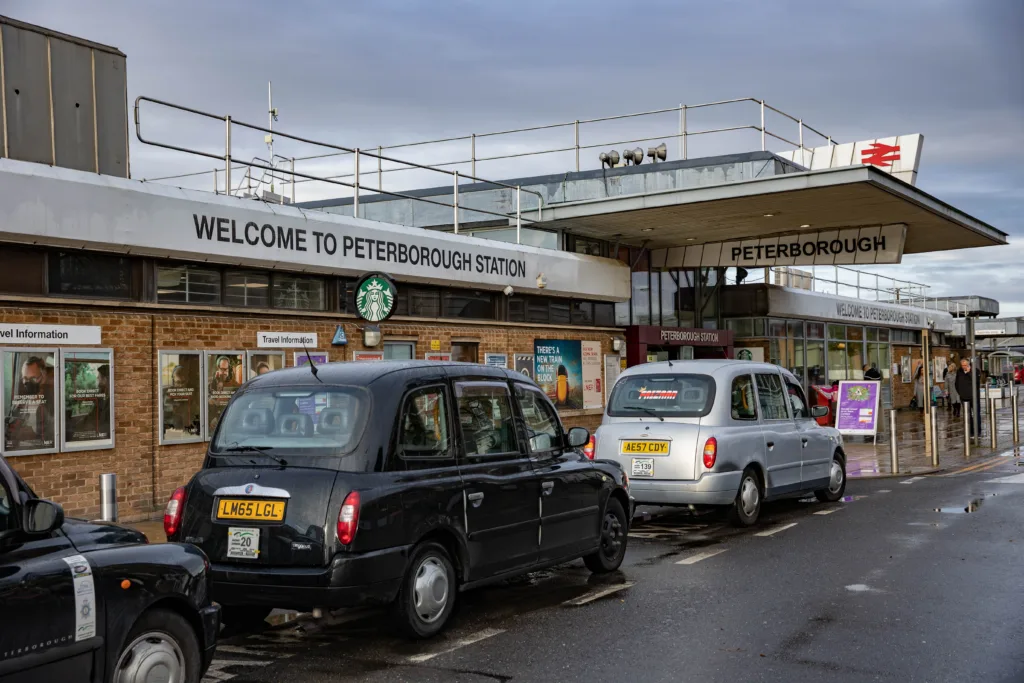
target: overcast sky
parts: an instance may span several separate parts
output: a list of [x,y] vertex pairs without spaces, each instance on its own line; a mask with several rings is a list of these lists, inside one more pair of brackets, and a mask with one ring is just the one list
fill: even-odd
[[[128,55],[129,99],[143,94],[258,123],[266,121],[266,81],[272,80],[281,129],[320,140],[365,147],[582,119],[742,97],[761,98],[841,141],[919,132],[925,135],[919,187],[1010,234],[1011,246],[906,258],[903,264],[882,269],[888,274],[931,283],[934,294],[979,294],[999,299],[1004,315],[1024,315],[1024,20],[1024,3],[1019,0],[872,0],[825,2],[818,0],[691,0],[633,1],[591,0],[302,2],[178,0],[171,2],[132,0],[0,0],[2,14],[118,47]],[[181,145],[223,151],[223,128],[170,117],[151,110],[143,118],[147,133]],[[132,133],[132,175],[139,178],[210,169],[213,163],[139,144]],[[478,156],[573,144],[571,127],[537,134],[479,140]],[[678,123],[673,114],[583,130],[583,143],[673,131]],[[573,170],[573,156],[480,164],[477,174],[492,178]],[[689,129],[759,123],[756,105],[692,112]],[[759,148],[757,134],[693,140],[689,155]],[[397,156],[439,162],[468,157],[468,143],[396,152]],[[235,134],[235,157],[267,154],[260,135]],[[350,161],[300,165],[299,171],[346,172]],[[322,151],[279,142],[274,150],[289,157]],[[338,193],[299,185],[298,200]],[[773,118],[768,127],[795,139],[795,127]],[[583,153],[583,168],[596,168],[596,150]],[[212,189],[212,176],[181,182]]]

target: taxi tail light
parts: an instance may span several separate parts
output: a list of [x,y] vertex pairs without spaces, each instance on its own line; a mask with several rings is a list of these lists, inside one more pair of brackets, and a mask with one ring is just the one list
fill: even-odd
[[185,487],[179,487],[172,494],[167,503],[163,520],[163,525],[165,533],[169,539],[178,532],[183,515],[186,498],[186,491]]
[[596,447],[596,435],[591,435],[587,443],[583,448],[583,452],[586,457],[591,460],[595,459]]
[[703,451],[703,461],[704,465],[708,470],[714,467],[717,457],[717,441],[715,437],[710,437],[706,442]]
[[359,519],[360,507],[360,496],[358,492],[352,491],[347,495],[339,512],[337,523],[337,534],[339,542],[345,546],[351,544],[356,533]]

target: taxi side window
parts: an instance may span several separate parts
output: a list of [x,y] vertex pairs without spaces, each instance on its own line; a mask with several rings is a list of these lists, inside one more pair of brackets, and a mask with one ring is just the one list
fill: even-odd
[[412,392],[406,397],[400,425],[399,444],[399,453],[404,458],[430,457],[441,458],[450,457],[450,446],[448,430],[448,411],[445,393],[443,387],[435,386],[419,389]]
[[806,419],[811,417],[809,408],[806,401],[802,387],[788,377],[784,376],[787,391],[794,418],[799,419]]
[[787,406],[787,401],[779,375],[775,373],[757,373],[756,378],[757,393],[763,418],[767,420],[785,420],[790,419]]
[[2,479],[0,479],[0,533],[17,528],[17,521],[12,496]]
[[467,456],[484,456],[519,453],[511,408],[511,398],[507,385],[503,383],[459,383],[455,385],[457,399],[459,423],[463,445]]
[[560,448],[561,442],[561,430],[559,420],[553,409],[539,390],[517,384],[515,388],[516,398],[524,419],[527,434],[529,450],[531,454],[549,451]]
[[752,381],[750,375],[742,375],[733,379],[731,394],[731,415],[734,420],[757,420],[757,406],[754,394]]

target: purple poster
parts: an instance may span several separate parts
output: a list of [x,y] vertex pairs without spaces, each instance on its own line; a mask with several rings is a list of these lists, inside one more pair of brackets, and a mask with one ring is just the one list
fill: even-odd
[[880,383],[876,381],[840,381],[838,390],[836,427],[843,435],[875,435],[877,431],[878,406],[880,394],[879,389]]

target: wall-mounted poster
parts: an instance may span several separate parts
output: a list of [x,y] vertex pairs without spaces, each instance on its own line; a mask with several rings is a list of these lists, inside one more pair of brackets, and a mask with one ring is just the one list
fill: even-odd
[[902,356],[900,366],[901,367],[902,383],[907,384],[912,383],[912,372],[913,370],[911,362],[911,356]]
[[514,354],[514,370],[519,373],[533,379],[534,375],[534,354]]
[[234,394],[242,384],[244,375],[244,353],[240,351],[206,351],[205,356],[205,366],[207,382],[206,405],[206,435],[208,439],[212,437],[220,418]]
[[946,372],[948,365],[948,358],[945,356],[940,356],[933,359],[932,380],[933,384],[944,384],[944,373]]
[[327,353],[313,353],[295,352],[293,356],[293,363],[294,367],[299,367],[310,364],[310,359],[317,366],[329,363],[329,357]]
[[424,355],[424,359],[430,361],[451,361],[451,353],[447,352],[426,352]]
[[113,408],[112,351],[108,349],[87,349],[61,352],[64,409],[62,451],[107,448],[114,447],[113,426]]
[[541,388],[560,409],[583,409],[583,383],[580,341],[564,340],[535,340],[535,380]]
[[601,379],[602,369],[601,346],[600,342],[594,341],[581,341],[581,356],[583,391],[583,409],[597,409],[603,407],[603,393]]
[[486,353],[484,357],[484,364],[492,367],[507,368],[508,366],[508,358],[507,354]]
[[383,351],[353,351],[353,361],[381,361],[385,360]]
[[202,440],[202,364],[200,351],[160,351],[158,365],[160,392],[160,417],[161,423],[160,444],[190,442]]
[[56,402],[56,349],[13,349],[3,351],[3,408],[5,420],[4,441],[5,454],[57,452],[57,434],[56,421],[59,417]]
[[247,360],[246,364],[248,373],[247,378],[250,379],[284,367],[285,363],[285,356],[283,351],[275,352],[251,351],[247,353]]
[[621,371],[620,358],[619,354],[609,354],[604,356],[604,372],[605,376],[604,389],[606,403]]

